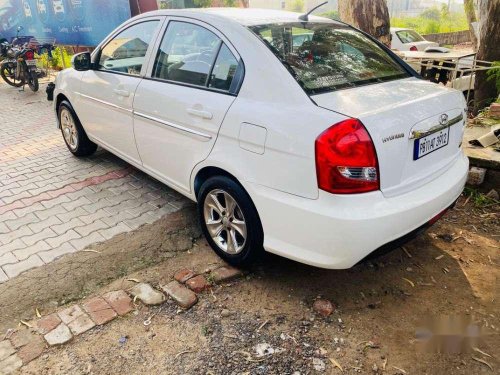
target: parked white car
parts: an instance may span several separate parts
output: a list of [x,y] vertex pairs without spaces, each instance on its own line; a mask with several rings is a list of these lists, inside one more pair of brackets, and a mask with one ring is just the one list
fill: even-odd
[[[218,8],[202,10],[169,10],[146,13],[127,21],[102,42],[93,53],[75,55],[72,69],[63,70],[57,77],[53,97],[59,126],[69,150],[78,157],[90,155],[101,146],[196,202],[203,231],[212,248],[225,260],[236,265],[247,264],[260,256],[263,250],[305,263],[326,268],[349,268],[383,245],[394,245],[432,224],[456,201],[465,183],[469,163],[461,148],[466,105],[461,92],[418,79],[411,69],[388,49],[350,27],[328,19],[310,16],[309,21],[299,20],[297,13],[267,10]],[[301,45],[294,34],[311,34]]]
[[398,51],[424,51],[430,48],[436,51],[436,48],[440,48],[438,43],[425,40],[422,36],[413,29],[399,28],[390,28],[391,36],[391,49]]

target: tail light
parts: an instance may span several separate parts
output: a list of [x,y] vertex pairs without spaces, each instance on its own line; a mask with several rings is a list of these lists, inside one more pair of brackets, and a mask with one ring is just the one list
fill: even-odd
[[362,123],[356,119],[348,119],[332,126],[321,134],[316,140],[315,146],[316,169],[319,188],[328,192],[338,194],[354,194],[379,190],[379,173],[378,162],[375,148],[370,136]]
[[418,48],[415,46],[411,46],[410,49],[410,51],[418,51]]
[[34,52],[32,51],[26,51],[24,56],[25,56],[26,61],[27,60],[33,60],[34,58]]

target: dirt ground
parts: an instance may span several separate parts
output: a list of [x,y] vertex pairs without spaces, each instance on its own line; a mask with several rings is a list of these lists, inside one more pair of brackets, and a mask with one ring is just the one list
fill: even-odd
[[[462,198],[456,207],[434,226],[404,247],[378,258],[363,262],[352,269],[339,271],[317,269],[273,256],[267,256],[241,279],[230,284],[221,285],[202,295],[198,304],[186,312],[167,302],[159,307],[138,306],[136,311],[107,325],[87,332],[61,348],[53,348],[21,370],[26,374],[339,374],[497,374],[500,368],[499,311],[499,248],[500,230],[498,205],[479,209]],[[188,267],[201,272],[209,265],[221,262],[200,238],[192,210],[185,210],[178,215],[95,247],[100,253],[73,254],[56,262],[57,277],[46,275],[43,283],[26,272],[18,282],[24,293],[15,295],[13,283],[0,288],[0,306],[8,306],[0,321],[3,330],[19,319],[32,317],[35,306],[47,313],[64,303],[96,293],[134,285],[128,278],[149,282],[156,286],[167,283],[178,269]],[[482,328],[482,339],[475,345],[483,352],[473,351],[458,354],[440,354],[421,351],[415,332],[424,318],[463,315]],[[331,316],[324,318],[314,312],[311,305],[320,297],[332,301],[336,308]],[[152,323],[147,327],[143,322],[150,317]],[[491,368],[476,359],[487,361]]]

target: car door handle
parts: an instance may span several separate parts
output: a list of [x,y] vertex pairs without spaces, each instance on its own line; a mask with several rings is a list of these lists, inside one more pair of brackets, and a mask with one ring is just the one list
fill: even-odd
[[127,90],[113,89],[115,90],[113,90],[115,94],[120,95],[118,96],[128,97],[130,96],[130,92]]
[[213,114],[210,112],[202,110],[198,110],[193,108],[190,108],[186,111],[190,114],[194,116],[200,117],[204,119],[209,119],[209,120],[213,118]]

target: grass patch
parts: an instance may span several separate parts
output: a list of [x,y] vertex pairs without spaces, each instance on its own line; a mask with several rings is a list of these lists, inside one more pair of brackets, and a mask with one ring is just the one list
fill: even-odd
[[499,201],[495,200],[480,192],[476,189],[469,187],[465,187],[464,192],[464,196],[466,196],[468,200],[472,202],[476,207],[481,208],[492,205],[500,203]]

